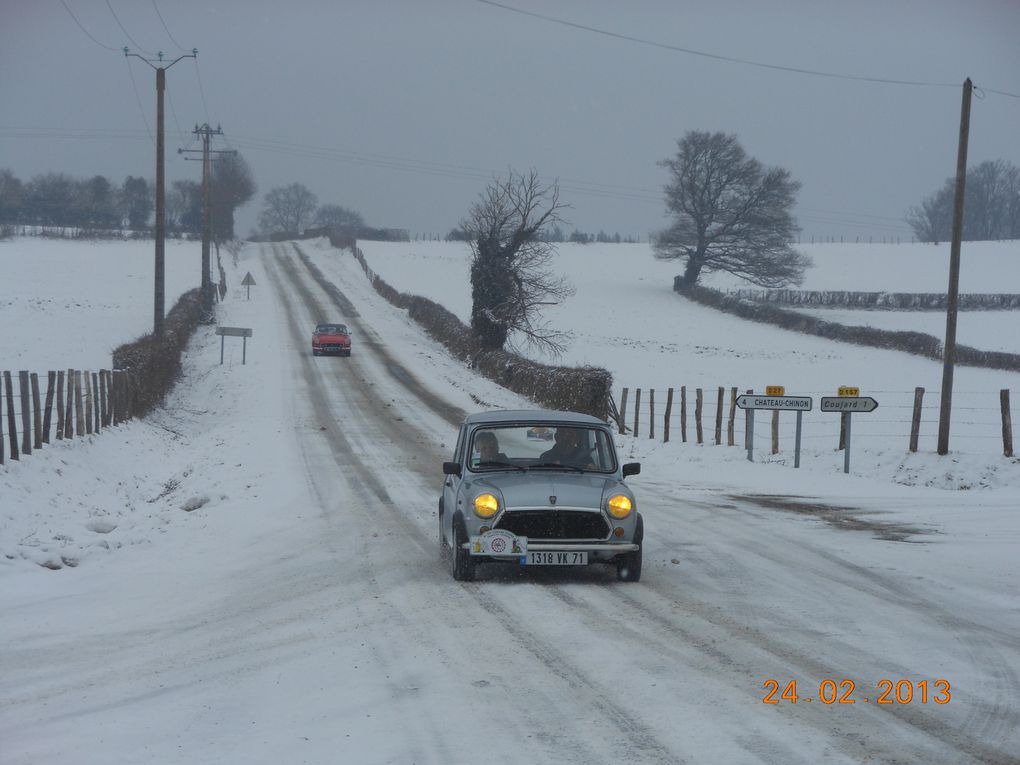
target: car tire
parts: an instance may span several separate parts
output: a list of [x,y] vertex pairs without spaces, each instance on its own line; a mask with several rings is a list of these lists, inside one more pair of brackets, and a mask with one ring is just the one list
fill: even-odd
[[312,354],[313,352],[313,356],[318,356],[320,355],[320,351],[313,349]]
[[631,582],[637,582],[641,579],[642,567],[643,541],[643,516],[637,515],[637,525],[634,537],[634,542],[642,546],[637,550],[617,557],[617,576],[620,581]]
[[462,521],[455,516],[453,526],[453,548],[450,555],[452,576],[457,581],[474,581],[476,572],[476,563],[468,551],[463,547],[463,543],[467,541]]

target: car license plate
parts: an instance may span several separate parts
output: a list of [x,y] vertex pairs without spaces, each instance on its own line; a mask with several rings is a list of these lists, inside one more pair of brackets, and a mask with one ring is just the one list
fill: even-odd
[[585,551],[528,551],[526,558],[525,565],[587,565],[588,561],[588,553]]

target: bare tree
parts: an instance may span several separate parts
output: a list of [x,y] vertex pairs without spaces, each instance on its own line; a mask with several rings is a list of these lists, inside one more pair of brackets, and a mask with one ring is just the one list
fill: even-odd
[[307,222],[311,220],[317,208],[317,196],[300,183],[293,183],[283,187],[274,187],[264,197],[264,208],[258,218],[259,226],[264,233],[281,232],[299,234]]
[[[1020,236],[1020,168],[1004,160],[984,161],[967,169],[966,192],[964,198],[964,214],[962,238],[968,241],[1014,239]],[[951,234],[956,183],[955,178],[947,178],[941,189],[924,199],[920,206],[909,209],[905,219],[919,241],[936,243],[949,240]]]
[[665,188],[666,205],[673,218],[673,224],[658,236],[654,244],[655,256],[661,259],[686,259],[686,267],[679,283],[685,287],[695,286],[702,272],[725,271],[764,287],[777,287],[800,283],[811,260],[792,249],[791,242],[797,230],[791,211],[800,184],[792,180],[788,171],[777,168],[764,168],[758,160],[748,157],[735,135],[690,131],[679,142],[676,157],[658,163],[670,169],[670,181]]
[[257,187],[250,167],[241,154],[224,154],[213,164],[210,181],[211,232],[214,242],[218,245],[234,238],[234,215],[237,208],[247,203],[256,193]]
[[320,225],[355,234],[365,226],[363,216],[359,213],[337,204],[326,204],[318,208],[315,218],[315,222]]
[[560,211],[566,206],[559,202],[558,185],[541,186],[536,170],[522,175],[510,170],[506,178],[494,180],[484,191],[460,227],[470,242],[473,256],[471,268],[472,302],[471,328],[485,351],[519,347],[517,343],[542,348],[554,354],[560,354],[569,335],[550,328],[541,313],[542,306],[560,301],[573,294],[573,289],[563,277],[555,276],[547,267],[555,252],[555,246],[546,240],[546,228],[561,222]]

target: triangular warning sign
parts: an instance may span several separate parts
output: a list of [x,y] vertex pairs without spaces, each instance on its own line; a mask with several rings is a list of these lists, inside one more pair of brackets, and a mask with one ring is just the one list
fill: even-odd
[[250,272],[247,272],[244,278],[241,283],[242,286],[252,286],[256,284],[256,283]]

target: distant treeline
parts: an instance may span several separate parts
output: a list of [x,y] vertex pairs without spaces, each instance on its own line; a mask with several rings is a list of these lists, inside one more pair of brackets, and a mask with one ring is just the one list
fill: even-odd
[[[561,243],[566,242],[585,244],[594,243],[640,243],[640,239],[632,236],[622,237],[619,233],[609,234],[602,230],[597,233],[587,233],[576,229],[568,235],[561,226],[555,226],[544,232],[541,241]],[[467,241],[469,237],[463,229],[458,227],[449,231],[445,237],[445,241]],[[430,238],[426,235],[420,238]]]

